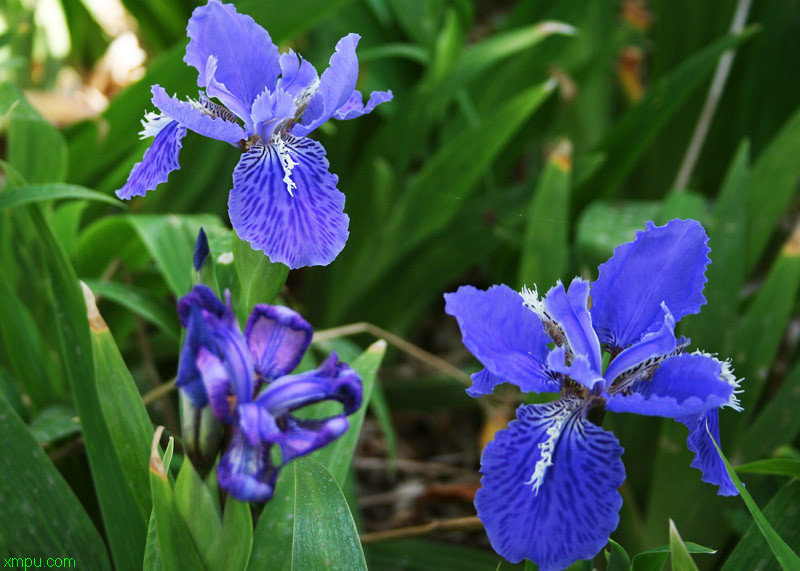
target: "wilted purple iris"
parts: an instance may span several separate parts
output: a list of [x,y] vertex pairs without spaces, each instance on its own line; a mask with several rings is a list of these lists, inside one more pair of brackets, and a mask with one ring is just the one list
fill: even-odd
[[213,0],[194,11],[187,28],[190,41],[183,61],[199,70],[198,84],[202,89],[197,100],[179,101],[158,85],[152,85],[152,102],[160,112],[146,114],[142,137],[154,137],[153,143],[117,194],[122,199],[141,196],[167,180],[169,173],[179,168],[178,157],[186,129],[235,145],[244,152],[233,174],[233,186],[228,201],[230,221],[239,236],[271,259],[293,268],[329,264],[343,248],[348,236],[349,217],[343,212],[345,196],[336,188],[338,177],[329,172],[324,147],[305,136],[333,117],[345,121],[371,112],[378,104],[391,100],[392,92],[373,92],[366,106],[355,87],[358,75],[358,62],[355,50],[360,37],[356,33],[345,36],[337,44],[328,69],[319,77],[313,66],[293,52],[280,53],[267,32],[248,16],[237,13],[233,5]]
[[[614,435],[599,427],[605,410],[669,417],[688,425],[688,447],[696,454],[692,466],[702,470],[704,481],[718,485],[721,496],[737,494],[706,429],[719,441],[718,409],[727,406],[741,411],[736,395],[738,384],[728,364],[702,352],[684,353],[690,340],[674,336],[675,323],[687,314],[697,313],[705,302],[703,291],[709,249],[704,228],[693,220],[675,220],[657,228],[652,222],[629,243],[619,246],[610,260],[600,266],[598,280],[592,283],[575,277],[566,291],[560,281],[540,300],[536,290],[523,290],[521,295],[506,286],[495,286],[484,292],[468,286],[446,296],[446,311],[457,318],[465,344],[486,368],[474,375],[469,394],[475,397],[490,393],[498,383],[510,382],[529,392],[560,392],[560,399],[546,404],[519,406],[516,419],[485,448],[481,460],[482,486],[474,501],[495,551],[512,562],[530,558],[543,571],[565,568],[578,559],[589,559],[599,552],[617,526],[622,499],[616,489],[624,482],[623,450]],[[605,368],[602,349],[609,353]]]
[[[196,407],[210,406],[216,418],[233,428],[230,444],[221,457],[218,468],[218,483],[231,495],[245,501],[265,501],[271,499],[280,467],[293,459],[317,450],[343,434],[349,428],[346,416],[356,411],[361,404],[362,388],[358,374],[333,353],[316,369],[296,375],[288,374],[297,366],[311,341],[313,333],[311,326],[297,313],[285,307],[256,304],[242,334],[228,300],[224,305],[208,286],[198,285],[179,301],[179,313],[187,334],[182,352],[176,385],[184,391]],[[323,419],[301,419],[294,416],[293,411],[320,401],[337,401],[343,404],[343,414]],[[274,464],[271,454],[273,445],[279,446],[282,464]]]

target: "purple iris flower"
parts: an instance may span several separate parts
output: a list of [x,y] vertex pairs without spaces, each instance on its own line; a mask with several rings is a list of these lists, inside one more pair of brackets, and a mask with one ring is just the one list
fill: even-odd
[[[685,352],[690,340],[674,336],[675,323],[688,314],[698,313],[704,302],[705,269],[709,262],[706,231],[694,220],[674,220],[661,227],[650,223],[632,242],[621,245],[599,269],[599,278],[593,283],[574,277],[567,290],[560,281],[541,300],[534,288],[520,294],[503,285],[483,291],[467,286],[445,296],[447,313],[457,318],[465,345],[486,368],[473,375],[469,395],[476,397],[491,393],[495,386],[508,381],[524,391],[560,393],[560,399],[544,404],[521,405],[508,428],[497,432],[481,457],[482,486],[474,502],[495,551],[513,563],[528,558],[545,571],[564,568],[579,559],[595,557],[617,526],[622,499],[617,490],[626,477],[621,458],[623,450],[614,435],[598,426],[606,410],[669,417],[689,427],[688,446],[695,454],[692,466],[701,470],[705,481],[719,486],[719,495],[733,495],[737,493],[705,427],[719,440],[718,409],[727,406],[739,410],[738,383],[729,365],[702,351]],[[603,349],[607,354],[604,368]]]
[[[217,472],[219,485],[233,496],[244,501],[267,501],[272,497],[279,469],[291,460],[319,449],[343,434],[349,428],[346,416],[358,410],[362,399],[362,387],[359,375],[333,353],[314,370],[294,375],[289,374],[298,364],[314,336],[312,328],[299,314],[285,307],[256,304],[249,318],[243,336],[231,307],[229,296],[224,305],[208,286],[198,285],[179,301],[179,313],[187,334],[181,357],[176,385],[182,389],[196,407],[210,406],[216,418],[233,428],[230,443],[220,459]],[[343,406],[343,414],[323,419],[303,419],[293,416],[293,411],[321,401],[339,401]],[[281,464],[274,463],[272,453],[274,444],[280,450]]]
[[236,146],[244,152],[233,174],[233,185],[228,202],[230,220],[238,235],[275,262],[283,263],[292,268],[327,264],[334,260],[347,241],[349,217],[343,213],[345,197],[337,188],[338,177],[329,172],[324,147],[306,136],[331,118],[347,120],[369,113],[379,104],[393,99],[391,92],[373,92],[366,106],[356,86],[359,65],[355,51],[360,35],[350,34],[338,41],[328,69],[319,77],[313,66],[292,51],[280,54],[270,37],[251,17],[237,13],[234,5],[212,0],[194,11],[187,28],[189,39],[184,61],[198,70],[199,99],[182,101],[170,96],[160,85],[152,85],[152,102],[159,112],[145,114],[141,138],[154,137],[152,145],[133,168],[125,185],[116,194],[123,199],[143,195],[167,180],[169,173],[179,168],[178,158],[186,129]]

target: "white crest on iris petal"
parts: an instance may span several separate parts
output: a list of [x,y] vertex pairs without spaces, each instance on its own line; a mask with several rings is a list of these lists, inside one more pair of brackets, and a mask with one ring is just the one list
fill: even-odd
[[294,196],[292,191],[298,187],[296,185],[291,178],[292,169],[299,164],[290,156],[290,150],[285,144],[282,138],[278,136],[273,138],[271,142],[277,153],[281,163],[284,173],[283,181],[286,186],[290,196]]
[[544,480],[545,474],[548,468],[553,465],[553,455],[558,439],[562,432],[565,422],[569,419],[574,409],[568,406],[564,406],[563,410],[556,414],[553,420],[553,424],[546,429],[547,439],[543,442],[539,443],[538,446],[541,451],[541,455],[534,468],[534,471],[528,481],[523,484],[532,486],[532,491],[536,496]]
[[720,364],[721,368],[719,375],[720,379],[725,381],[733,388],[729,401],[720,407],[729,407],[739,412],[744,410],[739,399],[736,395],[745,392],[740,388],[741,382],[745,379],[737,379],[733,372],[732,366],[730,360],[721,361],[711,354],[698,349],[693,352],[692,355],[698,355],[710,358],[714,360]]
[[523,304],[544,320],[552,321],[545,308],[543,301],[539,297],[537,286],[533,285],[533,290],[524,285],[520,294],[523,300]]
[[146,112],[145,117],[141,121],[143,129],[139,134],[141,139],[157,136],[163,129],[173,121],[170,117],[154,112]]

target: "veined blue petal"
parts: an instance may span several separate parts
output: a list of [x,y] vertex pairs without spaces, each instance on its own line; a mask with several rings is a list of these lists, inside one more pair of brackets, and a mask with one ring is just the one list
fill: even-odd
[[169,96],[163,88],[158,85],[152,85],[152,103],[163,113],[178,122],[183,126],[204,136],[223,141],[236,145],[245,138],[245,132],[239,124],[217,117],[213,117],[203,110],[188,102],[184,102]]
[[708,410],[726,406],[741,410],[736,394],[739,384],[730,369],[729,363],[720,361],[708,354],[696,352],[669,357],[660,364],[650,379],[638,381],[632,384],[627,392],[612,394],[606,397],[606,409],[617,412],[631,412],[640,414],[680,418],[703,413]]
[[279,468],[273,465],[270,459],[270,453],[271,444],[263,442],[253,446],[238,428],[234,428],[230,444],[220,459],[217,472],[219,486],[235,498],[243,501],[264,502],[270,499],[273,494]]
[[334,113],[333,118],[340,120],[347,120],[362,116],[371,113],[377,105],[393,100],[393,95],[391,91],[373,91],[368,102],[365,106],[363,102],[363,95],[356,89],[346,103]]
[[148,190],[153,190],[160,184],[167,181],[168,177],[171,172],[180,168],[178,160],[183,138],[187,131],[180,123],[165,117],[152,114],[144,121],[159,122],[157,130],[148,130],[148,123],[143,122],[145,126],[144,135],[155,133],[155,137],[151,146],[145,153],[141,162],[135,164],[124,186],[116,191],[116,195],[122,199],[129,199],[135,196],[144,196]]
[[200,347],[197,353],[196,364],[201,376],[211,408],[216,418],[227,423],[232,423],[234,419],[229,400],[233,393],[233,384],[228,369],[220,358],[205,347]]
[[538,316],[525,307],[521,296],[506,285],[492,287],[485,292],[470,286],[462,286],[454,293],[445,293],[445,312],[456,318],[460,328],[464,344],[494,378],[481,377],[467,392],[472,396],[479,396],[491,391],[497,383],[497,378],[516,385],[526,392],[558,392],[561,384],[549,375],[544,363],[547,356],[549,339]]
[[568,293],[560,280],[547,293],[544,299],[539,300],[536,290],[524,289],[522,295],[525,304],[540,317],[547,333],[559,347],[567,343],[567,353],[585,357],[593,370],[599,374],[602,370],[601,347],[592,325],[592,321],[588,308],[589,282],[577,277],[572,280]]
[[288,375],[271,382],[261,391],[256,402],[270,412],[276,418],[303,407],[323,401],[337,401],[343,404],[344,414],[349,415],[356,411],[361,406],[362,387],[359,375],[345,363],[339,362],[336,353],[332,353],[317,369],[295,375]]
[[659,330],[649,333],[620,353],[608,366],[605,375],[612,393],[626,388],[633,382],[644,375],[652,375],[653,369],[662,361],[682,348],[678,344],[674,334],[675,320],[666,305],[662,303],[662,325]]
[[290,136],[266,146],[256,145],[243,155],[234,171],[233,186],[228,203],[231,222],[239,237],[249,242],[254,249],[264,251],[271,261],[283,263],[293,269],[305,266],[326,265],[333,261],[345,245],[348,235],[349,217],[343,212],[345,197],[336,187],[339,178],[328,171],[328,164],[322,144],[309,139],[298,139]]
[[[195,9],[189,22],[187,30],[190,41],[187,46],[184,61],[198,70],[198,85],[206,88],[213,79],[224,85],[231,95],[243,107],[248,109],[259,94],[268,86],[274,86],[280,73],[279,52],[266,30],[257,24],[251,17],[237,12],[233,4],[223,4],[216,0],[211,0],[205,5]],[[212,79],[207,76],[207,64],[211,56],[217,59],[216,71]],[[219,98],[227,106],[235,112],[233,102]]]
[[635,240],[617,247],[609,260],[600,266],[598,280],[591,285],[592,304],[591,313],[593,322],[601,342],[613,348],[624,348],[638,340],[645,334],[661,326],[662,318],[661,304],[665,302],[677,323],[684,315],[697,313],[706,300],[702,292],[706,281],[705,270],[709,262],[707,236],[702,226],[696,221],[675,219],[663,226],[657,226],[648,221],[645,231],[638,231]]
[[281,76],[278,80],[277,87],[288,93],[293,97],[296,98],[304,92],[313,88],[318,80],[318,75],[314,67],[307,61],[290,49],[287,53],[281,54],[280,58]]
[[604,383],[604,378],[594,368],[589,362],[586,356],[581,355],[568,354],[565,346],[559,346],[549,353],[546,360],[547,368],[554,373],[558,373],[568,377],[586,387],[592,389],[599,383]]
[[330,418],[315,420],[299,419],[289,416],[287,420],[287,425],[282,438],[279,442],[284,463],[305,455],[325,446],[346,432],[349,425],[348,421],[342,414]]
[[514,563],[526,558],[536,563],[541,571],[552,571],[565,568],[577,560],[592,558],[606,545],[609,535],[617,527],[622,500],[617,490],[624,480],[625,472],[620,457],[623,451],[614,435],[585,420],[585,402],[567,398],[543,405],[521,405],[517,411],[517,420],[510,423],[508,429],[499,431],[485,449],[481,458],[482,488],[476,493],[475,504],[493,547],[499,554]]
[[689,433],[687,440],[687,447],[696,454],[690,466],[699,469],[702,473],[702,481],[719,486],[718,495],[727,496],[737,495],[738,491],[728,475],[722,459],[716,449],[707,431],[707,426],[717,443],[721,447],[719,432],[718,409],[711,409],[699,414],[677,419],[688,427]]
[[333,117],[336,112],[349,101],[356,87],[358,75],[358,61],[355,51],[360,38],[359,34],[350,34],[340,39],[336,46],[335,52],[330,59],[329,66],[322,74],[316,94],[311,98],[302,118],[302,122],[293,128],[292,133],[297,136],[305,136]]
[[285,307],[258,304],[254,308],[245,327],[245,337],[254,360],[256,372],[268,381],[288,374],[298,365],[310,343],[313,336],[313,329],[304,318],[297,313]]
[[[235,394],[239,403],[252,400],[254,388],[254,368],[252,357],[230,306],[230,299],[226,305],[220,301],[211,289],[204,285],[198,285],[179,301],[179,312],[182,323],[187,329],[176,385],[184,389],[197,407],[206,404],[198,393],[198,381],[202,382],[210,398],[216,395],[223,400],[210,402],[218,418],[230,422],[230,405],[226,397]],[[222,382],[223,376],[229,387],[224,391],[212,388]],[[200,361],[201,349],[209,353]],[[208,368],[204,372],[202,365]]]
[[283,119],[294,117],[296,110],[296,105],[294,99],[291,94],[280,88],[276,88],[275,91],[265,90],[262,94],[258,96],[253,104],[251,117],[254,125],[254,130],[266,141],[268,141],[279,122]]

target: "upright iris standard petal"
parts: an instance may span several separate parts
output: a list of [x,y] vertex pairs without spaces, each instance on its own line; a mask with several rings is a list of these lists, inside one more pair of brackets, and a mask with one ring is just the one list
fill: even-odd
[[354,92],[358,76],[358,61],[355,50],[360,38],[358,34],[351,33],[339,40],[334,53],[330,59],[329,65],[320,78],[316,93],[309,101],[301,123],[295,126],[292,133],[298,136],[304,136],[311,132],[330,119],[343,106],[348,102]]
[[271,261],[283,263],[292,268],[329,264],[343,248],[348,236],[349,217],[343,212],[345,197],[336,187],[338,177],[329,172],[324,149],[317,141],[287,137],[279,147],[255,145],[242,157],[234,172],[234,183],[228,202],[231,222],[239,237],[249,242],[254,249],[264,251]]
[[737,495],[738,491],[729,476],[723,461],[712,442],[711,435],[720,447],[721,445],[719,431],[718,409],[711,409],[701,413],[677,419],[688,427],[689,433],[687,440],[687,447],[696,454],[690,466],[702,471],[702,481],[719,486],[718,495],[727,496]]
[[[198,70],[198,86],[208,87],[213,79],[224,85],[230,95],[211,93],[237,114],[242,113],[236,109],[250,109],[251,104],[266,86],[274,86],[280,73],[279,52],[266,30],[254,22],[251,17],[237,12],[233,4],[223,4],[217,0],[210,0],[207,5],[195,8],[187,28],[190,41],[186,49],[184,61]],[[214,57],[217,63],[213,78],[207,76],[207,66],[210,57]],[[239,115],[247,124],[250,117]]]
[[705,270],[709,262],[707,236],[702,226],[697,221],[677,219],[658,227],[648,221],[645,231],[638,232],[634,241],[617,247],[611,259],[600,266],[598,280],[592,284],[592,320],[601,342],[613,348],[623,348],[638,340],[654,327],[660,327],[662,314],[661,303],[665,303],[677,322],[685,315],[697,313],[705,302],[702,292],[706,281]]
[[[179,311],[182,322],[188,331],[181,358],[176,385],[186,390],[196,406],[203,406],[208,401],[199,394],[198,380],[208,388],[206,376],[214,383],[220,383],[224,377],[228,386],[226,391],[216,388],[212,394],[207,392],[207,396],[221,399],[211,403],[218,418],[228,417],[229,407],[226,396],[235,395],[239,401],[250,401],[254,388],[252,357],[228,301],[227,305],[220,302],[212,290],[204,285],[198,285],[179,301]],[[202,350],[208,353],[202,361],[208,368],[205,372],[200,366],[200,354]]]
[[264,502],[270,499],[273,494],[279,469],[273,465],[270,458],[271,443],[261,442],[256,445],[251,444],[238,428],[234,428],[231,441],[226,451],[220,459],[217,472],[217,476],[220,487],[236,498],[242,501]]
[[148,190],[153,190],[160,184],[167,181],[168,177],[171,172],[180,168],[178,160],[183,138],[186,133],[186,128],[176,121],[161,119],[162,125],[157,133],[151,146],[145,153],[141,162],[135,164],[124,186],[116,191],[116,195],[122,199],[129,199],[135,196],[144,196]]
[[360,91],[355,90],[348,101],[332,116],[339,120],[347,120],[362,116],[371,113],[377,105],[392,100],[393,96],[392,91],[375,91],[371,93],[369,101],[366,105],[363,102],[363,97]]
[[302,95],[306,91],[310,89],[318,80],[318,76],[314,67],[307,61],[298,55],[294,51],[290,50],[280,55],[280,60],[281,76],[278,80],[277,87],[288,93],[295,98]]
[[558,346],[566,345],[568,353],[577,356],[584,356],[593,370],[599,374],[602,370],[601,347],[592,325],[591,317],[588,309],[589,283],[581,278],[574,278],[567,292],[560,280],[547,293],[544,299],[540,301],[535,291],[525,290],[522,295],[526,305],[540,317],[548,334]]
[[245,138],[245,132],[238,124],[219,117],[213,117],[190,103],[181,101],[173,97],[169,97],[165,90],[159,85],[152,85],[152,103],[163,113],[181,125],[204,136],[223,141],[236,145]]
[[233,413],[230,398],[233,394],[233,385],[229,370],[221,359],[205,347],[200,347],[197,353],[196,364],[201,376],[211,409],[217,419],[229,423],[233,422]]
[[500,379],[517,385],[524,391],[546,392],[559,390],[561,384],[550,377],[544,364],[550,340],[546,334],[539,318],[523,305],[523,298],[504,284],[482,291],[470,286],[461,287],[457,292],[445,294],[445,311],[456,318],[460,327],[464,344],[486,368],[493,377],[482,375],[468,391],[471,397],[489,393]]
[[697,352],[669,357],[660,364],[651,378],[634,382],[627,393],[615,394],[606,397],[606,409],[617,412],[632,412],[640,414],[680,418],[725,406],[741,410],[736,395],[738,382],[731,372],[729,364],[718,360],[711,355]]
[[517,420],[496,434],[494,439],[485,449],[481,459],[482,487],[476,494],[475,503],[492,545],[499,554],[514,563],[526,558],[536,563],[541,571],[552,571],[565,568],[578,559],[589,559],[602,549],[617,526],[622,499],[617,490],[624,480],[625,472],[620,457],[623,450],[613,435],[586,421],[584,405],[576,399],[563,399],[546,405],[521,405],[517,411]]
[[245,336],[253,357],[256,372],[267,380],[272,380],[290,373],[298,365],[310,343],[313,336],[311,325],[297,313],[285,307],[265,305],[256,305],[248,320],[245,330]]

